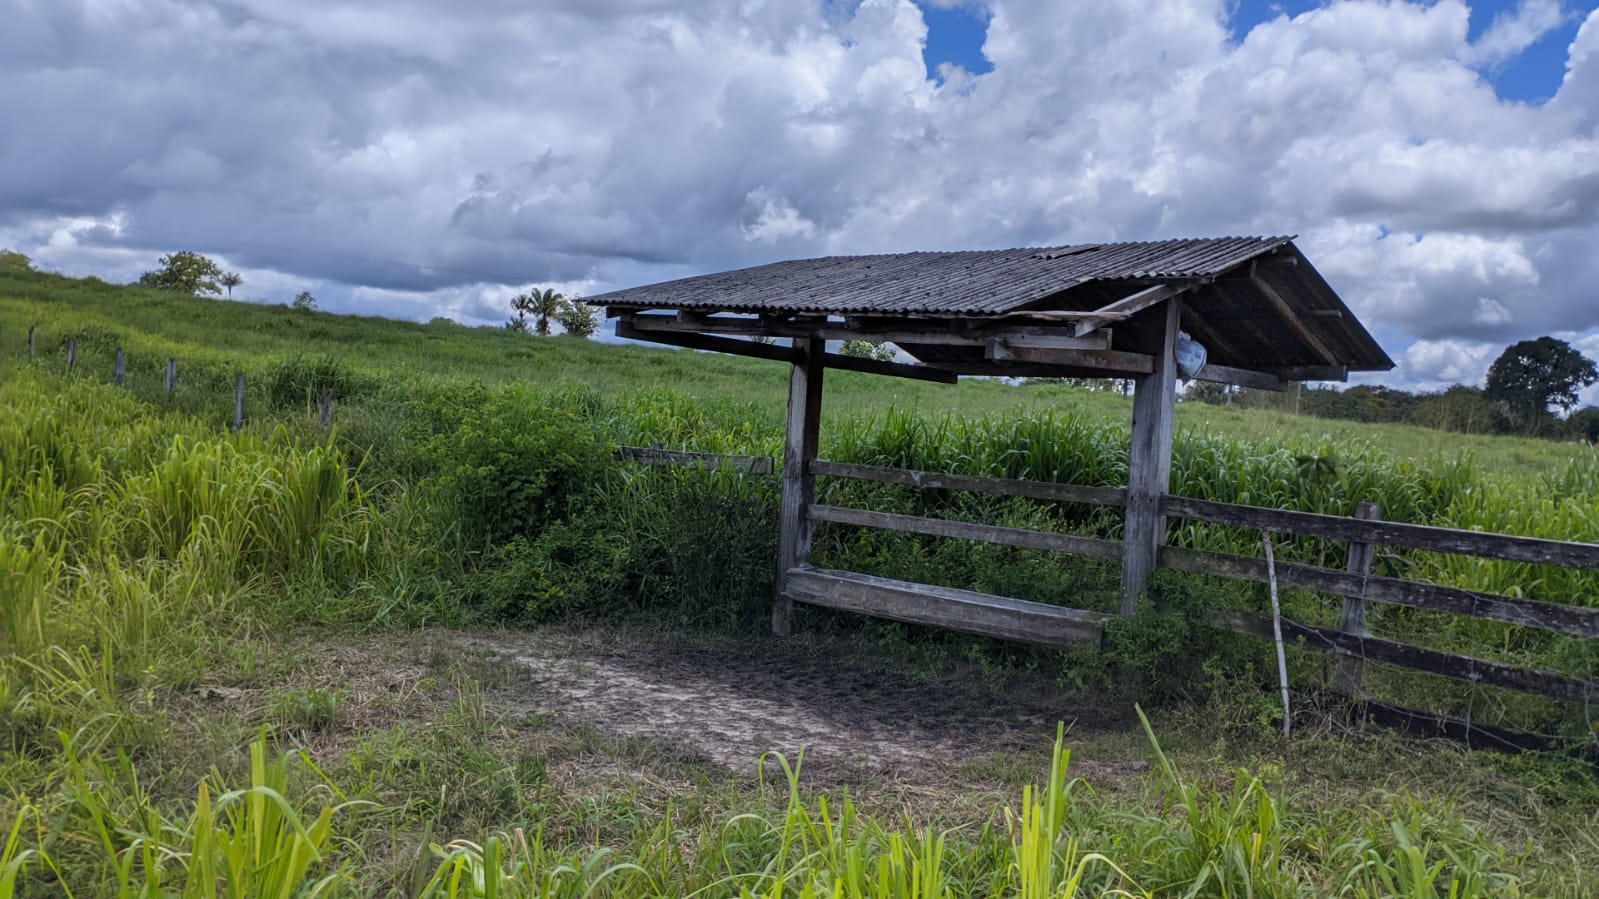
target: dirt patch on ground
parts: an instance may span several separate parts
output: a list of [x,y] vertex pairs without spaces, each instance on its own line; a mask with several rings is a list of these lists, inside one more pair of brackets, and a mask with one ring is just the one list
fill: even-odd
[[[489,693],[493,703],[591,726],[605,735],[648,739],[732,772],[752,772],[761,754],[776,751],[794,760],[803,749],[807,779],[849,780],[886,775],[902,778],[948,777],[954,771],[1018,764],[1030,769],[1045,756],[1058,720],[1067,722],[1076,741],[1110,726],[1103,711],[1082,708],[1082,700],[1040,678],[998,683],[953,671],[937,677],[918,677],[819,642],[642,637],[634,632],[555,630],[455,635],[454,642],[467,652],[488,653],[512,667]],[[1123,777],[1145,769],[1141,760],[1087,764],[1098,776]],[[1124,732],[1126,722],[1114,722],[1115,730]]]

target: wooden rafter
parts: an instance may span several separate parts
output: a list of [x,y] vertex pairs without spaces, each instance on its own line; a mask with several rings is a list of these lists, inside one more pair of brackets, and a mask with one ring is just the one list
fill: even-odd
[[[619,318],[616,327],[616,335],[623,338],[658,343],[685,348],[719,352],[793,364],[803,362],[803,354],[793,348],[686,331],[657,329],[652,327],[638,327],[637,323],[642,316]],[[950,384],[957,383],[957,373],[924,365],[882,361],[828,353],[821,356],[826,367],[837,369]]]
[[1261,294],[1274,308],[1284,322],[1306,346],[1329,366],[1338,366],[1341,360],[1314,333],[1275,288],[1257,274],[1251,267],[1250,279]]

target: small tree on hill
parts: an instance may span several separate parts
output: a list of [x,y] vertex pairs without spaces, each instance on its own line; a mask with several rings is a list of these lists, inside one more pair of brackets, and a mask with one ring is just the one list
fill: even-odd
[[317,302],[313,295],[308,291],[301,291],[292,301],[291,306],[294,310],[304,312],[315,311],[317,307]]
[[556,314],[556,319],[565,334],[582,338],[589,338],[597,331],[599,322],[597,310],[577,298],[563,300],[560,310]]
[[1546,336],[1533,340],[1522,341],[1508,347],[1489,368],[1484,395],[1489,400],[1499,404],[1527,430],[1536,430],[1547,421],[1551,405],[1565,413],[1576,405],[1578,391],[1599,379],[1594,363],[1564,341]]
[[517,296],[512,299],[512,306],[519,314],[519,318],[531,317],[533,332],[540,336],[547,336],[550,332],[550,320],[558,316],[562,310],[565,299],[563,295],[552,289],[534,290]]
[[231,299],[231,293],[233,288],[239,286],[242,282],[242,276],[235,272],[227,272],[218,279],[220,284],[226,289],[228,299]]
[[894,348],[882,342],[859,340],[847,340],[842,344],[841,353],[846,356],[869,359],[886,362],[893,361],[896,354]]
[[22,253],[12,250],[0,250],[0,272],[30,272],[34,270],[31,259]]
[[138,282],[142,286],[196,295],[217,295],[221,293],[220,281],[225,274],[215,262],[200,254],[185,250],[159,258],[159,268],[142,274]]

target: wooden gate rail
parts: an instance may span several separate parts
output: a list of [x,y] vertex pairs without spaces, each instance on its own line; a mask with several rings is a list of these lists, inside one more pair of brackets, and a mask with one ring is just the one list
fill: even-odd
[[618,460],[659,466],[697,468],[709,470],[731,469],[754,475],[771,475],[774,470],[774,460],[770,457],[667,450],[656,447],[642,447],[620,446],[614,454]]
[[1007,479],[924,471],[820,460],[811,462],[810,471],[816,475],[919,487],[929,489],[947,489],[1034,499],[1114,506],[1126,506],[1126,488],[1082,486],[1039,481]]
[[[1599,702],[1599,684],[1557,673],[1523,668],[1507,664],[1428,649],[1378,638],[1307,625],[1283,619],[1281,623],[1284,640],[1297,640],[1305,648],[1370,661],[1380,662],[1459,680],[1483,684],[1585,705]],[[1223,611],[1212,614],[1212,623],[1220,628],[1269,640],[1273,639],[1272,620],[1242,613]]]
[[805,511],[811,520],[1005,545],[1064,553],[1119,559],[1121,554],[1121,542],[1059,533],[1004,527],[946,519],[932,518],[816,504],[811,504]]
[[1413,549],[1580,569],[1599,570],[1599,545],[1437,527],[1223,503],[1167,495],[1160,504],[1165,515],[1260,530],[1283,532],[1306,536],[1403,547]]
[[[1325,568],[1278,561],[1275,571],[1280,584],[1336,595],[1528,627],[1588,638],[1599,638],[1599,609],[1535,600],[1526,600],[1393,578],[1357,575]],[[1264,583],[1268,579],[1265,559],[1166,546],[1159,553],[1160,566],[1167,569]]]

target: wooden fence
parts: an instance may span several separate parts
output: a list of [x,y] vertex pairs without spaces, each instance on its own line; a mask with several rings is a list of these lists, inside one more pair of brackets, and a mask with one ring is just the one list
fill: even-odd
[[[235,371],[234,381],[235,391],[231,428],[236,431],[242,428],[246,421],[247,378],[244,371]],[[318,397],[318,417],[323,431],[331,431],[335,401],[334,390],[324,385]],[[111,383],[117,387],[127,387],[126,358],[123,347],[114,348]],[[178,387],[179,362],[176,357],[167,357],[163,387],[166,397],[173,397]],[[78,357],[77,339],[69,338],[66,344],[65,362],[67,374],[77,373]],[[26,351],[27,361],[31,364],[36,362],[35,326],[30,326],[27,335]]]
[[[1599,639],[1599,608],[1497,595],[1370,574],[1373,547],[1384,546],[1599,571],[1599,545],[1382,521],[1375,506],[1364,505],[1354,518],[1205,501],[1168,495],[1161,499],[1161,513],[1171,518],[1346,542],[1351,551],[1345,571],[1283,561],[1274,565],[1278,584],[1342,597],[1343,606],[1337,628],[1282,620],[1283,636],[1303,649],[1332,654],[1339,662],[1334,684],[1376,721],[1420,732],[1453,737],[1479,747],[1546,748],[1551,741],[1537,735],[1429,714],[1371,700],[1362,689],[1364,662],[1374,662],[1590,707],[1599,701],[1599,682],[1370,636],[1365,625],[1367,603],[1381,603],[1541,630],[1584,639]],[[788,572],[788,591],[795,601],[914,623],[1046,645],[1100,642],[1107,614],[824,569],[798,568]],[[1113,540],[811,503],[806,510],[809,520],[1120,560],[1121,542]],[[1116,507],[1126,506],[1125,490],[919,471],[818,460],[810,468],[813,475],[907,486]],[[1269,577],[1266,559],[1166,546],[1158,553],[1159,568],[1262,583]],[[1218,609],[1209,616],[1213,627],[1272,640],[1272,619]],[[621,457],[654,464],[683,464],[673,456],[654,449],[647,458],[625,448]],[[739,466],[750,466],[750,457],[735,457]],[[702,465],[710,454],[689,454]]]

